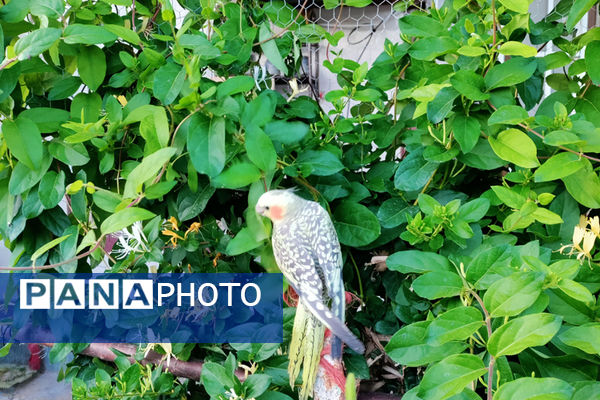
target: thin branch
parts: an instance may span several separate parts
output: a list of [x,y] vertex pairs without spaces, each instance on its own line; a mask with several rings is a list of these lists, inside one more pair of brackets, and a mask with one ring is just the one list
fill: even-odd
[[99,247],[100,243],[104,236],[101,236],[96,242],[93,248],[70,259],[62,261],[57,263],[39,266],[19,267],[4,267],[0,266],[0,271],[21,271],[40,270],[53,269],[60,266],[80,259],[88,256],[92,253]]
[[497,32],[496,34],[497,28],[496,14],[495,5],[495,0],[491,0],[492,13],[493,25],[493,43],[492,47],[493,49],[496,45],[497,37]]
[[[492,334],[491,317],[483,302],[481,298],[474,290],[470,290],[470,292],[477,301],[482,309],[485,317],[485,322],[487,330],[488,336],[488,342]],[[488,375],[487,400],[492,400],[493,396],[492,385],[493,387],[493,379],[495,359],[493,355],[490,352],[490,359],[488,369]]]
[[136,13],[136,0],[132,0],[132,8],[131,17],[132,29],[135,33],[136,31],[135,21]]

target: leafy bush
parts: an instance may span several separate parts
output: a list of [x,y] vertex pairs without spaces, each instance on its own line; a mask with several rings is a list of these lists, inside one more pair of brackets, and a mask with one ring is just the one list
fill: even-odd
[[[600,279],[594,243],[600,228],[595,209],[600,207],[600,180],[596,172],[600,147],[600,28],[578,35],[573,28],[595,2],[562,0],[544,20],[532,22],[526,0],[452,1],[439,9],[417,10],[400,18],[401,42],[386,41],[383,52],[371,66],[343,58],[343,52],[324,62],[341,87],[324,95],[332,110],[326,113],[320,103],[301,94],[294,79],[287,98],[261,80],[260,53],[289,78],[299,69],[301,44],[326,40],[335,46],[342,35],[323,31],[283,2],[229,2],[181,1],[190,11],[179,30],[174,27],[174,13],[169,0],[120,1],[12,0],[0,8],[1,38],[0,106],[3,139],[0,179],[0,233],[12,251],[11,268],[52,268],[61,272],[88,272],[106,259],[112,272],[240,272],[277,271],[269,242],[270,225],[253,212],[258,197],[267,188],[298,186],[302,195],[320,201],[332,214],[344,252],[346,288],[360,297],[361,307],[348,312],[348,325],[369,344],[365,358],[346,350],[346,367],[365,383],[406,395],[404,399],[524,399],[535,398],[578,399],[600,396],[598,377],[600,344],[596,302]],[[296,396],[287,383],[286,358],[276,345],[149,345],[159,352],[179,360],[205,359],[201,381],[176,380],[158,367],[129,362],[121,353],[113,364],[79,355],[87,345],[54,345],[50,359],[62,362],[70,352],[77,354],[60,376],[73,383],[74,398],[157,397],[180,399],[186,392],[197,398],[239,395],[244,398],[285,399]],[[243,383],[234,372],[240,364],[251,374]],[[389,257],[375,266],[364,266],[374,254]],[[541,57],[538,50],[552,43],[557,51]],[[287,336],[293,312],[285,309]],[[555,90],[544,97],[544,84]],[[369,4],[347,0],[346,6]],[[66,194],[66,211],[59,204]],[[273,24],[284,30],[274,35]]]

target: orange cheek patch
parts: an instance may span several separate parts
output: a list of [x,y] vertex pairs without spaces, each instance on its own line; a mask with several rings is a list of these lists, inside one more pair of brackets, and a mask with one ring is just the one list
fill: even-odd
[[283,209],[279,206],[272,206],[269,211],[270,211],[270,213],[271,219],[275,220],[279,220],[283,218]]

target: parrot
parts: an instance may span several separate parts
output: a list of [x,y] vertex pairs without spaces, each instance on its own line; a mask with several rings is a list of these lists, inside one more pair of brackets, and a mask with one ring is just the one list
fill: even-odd
[[289,283],[299,296],[299,302],[295,316],[289,353],[290,362],[288,368],[292,387],[303,366],[303,380],[300,397],[305,400],[311,392],[315,381],[324,340],[323,336],[326,327],[332,332],[331,349],[331,356],[334,361],[341,361],[342,353],[342,341],[359,354],[364,353],[365,348],[362,342],[345,326],[345,293],[342,274],[342,254],[336,231],[328,213],[318,202],[307,200],[297,195],[293,189],[275,190],[264,192],[257,201],[255,208],[257,214],[270,219],[273,224],[272,243],[273,253],[277,264]]

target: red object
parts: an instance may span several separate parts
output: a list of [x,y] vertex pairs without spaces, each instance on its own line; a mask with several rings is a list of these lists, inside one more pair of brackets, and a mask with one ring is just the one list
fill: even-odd
[[28,344],[28,348],[30,353],[30,356],[28,364],[29,364],[29,368],[33,370],[38,371],[41,369],[42,365],[42,360],[41,356],[42,352],[42,347],[37,344]]
[[331,384],[332,383],[337,386],[341,389],[343,394],[345,391],[346,379],[343,366],[341,362],[331,363],[323,356],[331,353],[331,331],[327,328],[324,336],[325,340],[325,345],[321,353],[320,367],[325,371],[325,379],[329,381],[328,383]]

